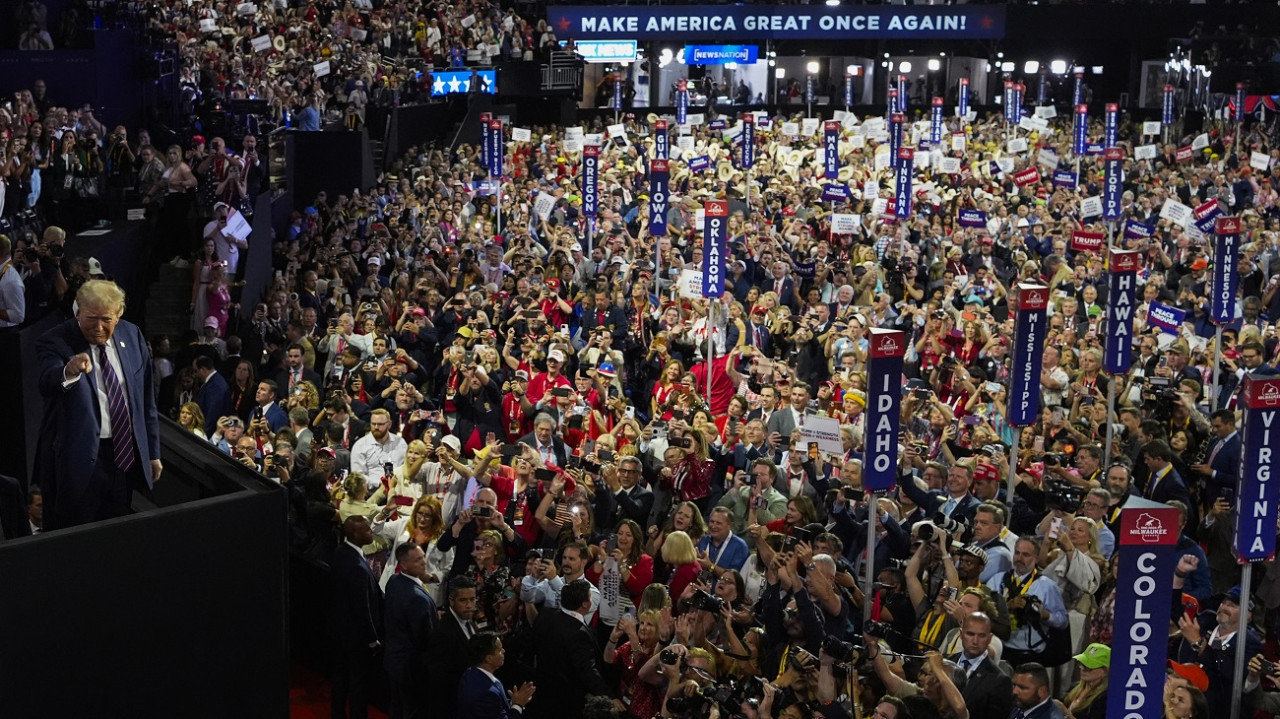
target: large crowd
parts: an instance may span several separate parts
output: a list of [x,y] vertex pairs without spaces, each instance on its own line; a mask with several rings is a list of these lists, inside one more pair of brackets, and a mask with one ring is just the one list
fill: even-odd
[[[842,120],[839,178],[823,177],[821,130],[802,134],[799,116],[759,123],[755,168],[741,169],[732,118],[713,131],[711,114],[674,148],[667,234],[649,235],[653,118],[627,115],[621,129],[505,126],[502,191],[492,195],[478,147],[416,147],[374,185],[300,206],[273,247],[274,281],[261,298],[236,297],[244,244],[226,222],[253,192],[256,138],[197,138],[163,152],[52,104],[41,89],[18,97],[6,123],[38,141],[9,143],[7,168],[52,164],[45,191],[75,193],[82,166],[119,167],[162,203],[157,232],[182,233],[196,204],[211,218],[194,232],[192,332],[152,340],[159,409],[217,448],[287,488],[291,550],[320,563],[355,551],[377,586],[351,592],[349,566],[335,562],[333,701],[363,705],[377,670],[388,673],[397,716],[476,716],[463,671],[476,665],[502,681],[531,716],[956,717],[1105,717],[1107,704],[1119,513],[1134,496],[1177,507],[1182,525],[1163,716],[1201,719],[1230,701],[1236,641],[1247,643],[1246,709],[1280,714],[1274,658],[1280,570],[1266,561],[1244,588],[1230,546],[1239,458],[1239,392],[1244,376],[1274,370],[1280,309],[1280,156],[1254,121],[1183,131],[1140,161],[1141,122],[1125,117],[1118,134],[1128,158],[1113,246],[1143,252],[1132,370],[1120,376],[1101,371],[1108,273],[1101,253],[1073,250],[1074,231],[1108,229],[1081,206],[1101,188],[1101,157],[1074,157],[1068,116],[1028,133],[993,117],[947,118],[942,146],[917,152],[911,216],[894,220],[884,203],[894,187],[883,117]],[[433,62],[494,38],[513,55],[544,44],[531,25],[493,7],[439,6],[456,23],[397,4],[371,12],[322,3],[237,20],[233,5],[154,6],[154,22],[182,40],[184,73],[280,103],[325,104],[307,69],[326,46],[342,71],[328,92],[395,86],[409,78],[371,58],[389,46]],[[886,495],[863,491],[868,331],[878,327],[907,332],[897,487]],[[1038,420],[1018,435],[1006,420],[1013,321],[1008,299],[1022,281],[1052,288]],[[1207,301],[1212,255],[1203,232],[1161,216],[1170,200],[1195,208],[1211,201],[1244,221],[1236,315],[1215,352]],[[88,259],[63,257],[55,227],[38,240],[17,237],[17,279],[52,312],[96,269]],[[698,297],[681,278],[702,266],[701,208],[707,199],[730,202],[726,295]],[[580,148],[600,137],[599,217],[584,217]],[[406,578],[441,611],[426,628],[393,611]],[[806,417],[838,419],[842,452],[823,451],[804,439]],[[278,28],[289,48],[277,54],[235,52],[266,28]],[[1151,302],[1187,311],[1176,332],[1146,324]],[[927,113],[906,128],[910,147],[928,141]],[[1013,175],[1039,165],[1041,178],[1019,188]],[[1078,172],[1074,186],[1055,182],[1052,167]],[[851,190],[843,200],[823,199],[833,180]],[[238,321],[234,301],[255,302],[250,320]],[[205,16],[231,29],[200,37]],[[710,169],[691,172],[688,160],[705,155]],[[369,42],[340,44],[359,27]],[[8,181],[10,203],[30,196]],[[1088,136],[1103,136],[1096,112]]]

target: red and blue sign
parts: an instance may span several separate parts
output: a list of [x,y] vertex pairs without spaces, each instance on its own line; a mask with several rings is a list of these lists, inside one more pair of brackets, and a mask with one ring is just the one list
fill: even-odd
[[960,117],[967,116],[969,109],[969,82],[968,78],[961,78],[959,81],[959,99],[958,106]]
[[898,153],[897,173],[895,187],[895,215],[899,218],[905,218],[910,215],[912,207],[912,181],[914,158],[914,150],[910,148],[901,148]]
[[1216,221],[1214,231],[1214,258],[1210,285],[1211,295],[1210,320],[1216,324],[1227,324],[1236,319],[1236,297],[1239,281],[1238,262],[1240,242],[1241,224],[1239,217],[1219,217]]
[[1125,152],[1123,148],[1111,146],[1107,148],[1104,153],[1103,213],[1104,218],[1110,220],[1118,219],[1122,215],[1123,171]]
[[1108,300],[1106,311],[1106,334],[1104,346],[1104,369],[1113,375],[1128,373],[1132,362],[1133,320],[1136,301],[1137,272],[1143,267],[1141,253],[1127,250],[1111,250],[1108,263],[1110,274]]
[[839,141],[840,123],[835,121],[824,121],[824,172],[826,179],[833,180],[838,176],[840,167],[839,150]]
[[747,113],[742,117],[742,136],[741,159],[741,167],[745,169],[751,168],[754,164],[756,147],[755,134],[755,120],[753,114]]
[[586,217],[595,218],[598,214],[598,196],[599,159],[600,147],[593,145],[588,145],[583,148],[582,171],[583,213]]
[[883,492],[893,487],[897,479],[898,447],[902,389],[902,371],[906,347],[906,337],[902,331],[877,328],[869,329],[867,371],[867,395],[865,426],[863,486],[870,491]]
[[1162,124],[1166,126],[1172,125],[1174,121],[1175,103],[1175,97],[1176,89],[1173,85],[1167,84],[1163,87],[1162,104]]
[[1237,560],[1250,563],[1266,561],[1276,553],[1276,508],[1280,493],[1270,471],[1276,466],[1277,454],[1280,450],[1280,378],[1249,375],[1244,380],[1243,399],[1244,408],[1241,435],[1241,464],[1237,483],[1233,547]]
[[702,270],[702,293],[704,297],[721,297],[725,292],[725,282],[727,248],[726,243],[729,209],[727,200],[709,200],[704,207],[704,246]]
[[1007,413],[1009,425],[1017,427],[1029,426],[1038,419],[1041,403],[1040,380],[1044,347],[1047,335],[1047,309],[1050,292],[1048,287],[1023,283],[1017,286],[1018,305],[1015,326],[1013,357]]
[[669,142],[668,123],[664,120],[657,120],[654,125],[654,136],[655,158],[669,159]]
[[891,116],[889,126],[889,149],[891,166],[897,168],[899,159],[899,152],[902,148],[903,144],[903,130],[905,119],[903,114],[895,112]]
[[1106,103],[1104,113],[1104,146],[1109,148],[1117,146],[1118,138],[1118,105],[1114,103]]
[[676,120],[678,125],[686,125],[689,103],[689,96],[686,79],[681,79],[677,81],[676,103]]
[[1153,302],[1149,305],[1147,325],[1157,327],[1166,332],[1177,334],[1185,318],[1186,311],[1159,303]]
[[667,215],[669,208],[669,160],[665,158],[658,158],[650,161],[649,235],[660,236],[667,234]]
[[942,143],[943,129],[943,123],[944,101],[942,97],[934,97],[932,100],[931,113],[930,144],[934,146],[938,146]]

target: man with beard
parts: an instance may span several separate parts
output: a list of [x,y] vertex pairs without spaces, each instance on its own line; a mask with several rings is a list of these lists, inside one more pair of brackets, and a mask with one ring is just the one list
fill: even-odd
[[376,409],[371,414],[369,424],[369,432],[355,442],[351,449],[351,472],[360,474],[369,479],[383,476],[386,463],[397,467],[404,462],[408,445],[402,437],[391,432],[391,418],[386,409]]

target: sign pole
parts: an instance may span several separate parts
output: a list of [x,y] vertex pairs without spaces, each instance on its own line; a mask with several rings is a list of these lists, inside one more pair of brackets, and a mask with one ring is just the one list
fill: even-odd
[[714,355],[713,336],[713,329],[715,298],[708,296],[707,319],[707,339],[706,360],[707,364],[706,389],[706,395],[708,407],[710,407],[712,399],[712,372]]
[[865,585],[862,612],[864,623],[871,620],[871,615],[874,593],[875,574],[874,559],[876,546],[875,517],[879,514],[878,493],[873,493],[870,497],[870,502],[868,506],[866,548],[868,548],[866,553],[867,559],[864,563]]
[[[1247,641],[1245,640],[1250,622],[1248,621],[1249,613],[1248,607],[1252,577],[1253,563],[1246,563],[1241,567],[1240,582],[1239,586],[1242,593],[1241,601],[1244,605],[1240,610],[1239,626],[1234,649],[1234,665],[1231,695],[1231,712],[1229,716],[1236,717],[1241,716],[1242,696],[1245,672],[1248,660],[1246,655]],[[1237,506],[1236,511],[1241,512],[1241,508]],[[1221,326],[1218,331],[1220,337],[1221,331]]]
[[710,407],[712,398],[712,379],[714,354],[713,337],[714,302],[724,294],[726,289],[726,255],[727,223],[729,215],[729,206],[726,200],[709,200],[704,205],[703,262],[702,296],[708,300],[707,319],[707,350],[705,355],[707,390],[706,400]]
[[1013,435],[1012,450],[1009,454],[1008,471],[1008,476],[1006,482],[1006,504],[1011,507],[1015,494],[1018,451],[1021,446],[1021,439],[1023,428],[1019,426],[1013,428]]

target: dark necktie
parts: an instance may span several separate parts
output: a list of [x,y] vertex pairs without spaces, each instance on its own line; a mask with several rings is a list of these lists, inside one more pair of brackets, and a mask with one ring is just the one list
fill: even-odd
[[115,465],[123,472],[128,471],[134,464],[136,457],[133,445],[133,436],[129,408],[118,379],[110,363],[104,345],[97,346],[99,362],[102,368],[103,386],[107,394],[110,415],[109,420],[111,426]]

